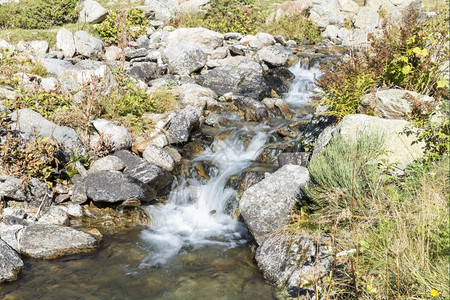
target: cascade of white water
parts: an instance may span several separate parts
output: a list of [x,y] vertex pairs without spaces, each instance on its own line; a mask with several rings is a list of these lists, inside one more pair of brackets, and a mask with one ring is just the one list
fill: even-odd
[[226,186],[228,178],[233,175],[240,174],[259,155],[266,140],[267,135],[265,126],[258,126],[252,130],[257,133],[248,146],[244,148],[244,142],[240,139],[241,135],[247,133],[248,129],[237,130],[226,139],[214,142],[212,146],[195,159],[201,161],[211,161],[218,169],[205,184],[195,178],[184,180],[172,191],[166,204],[149,206],[148,209],[152,217],[152,224],[150,229],[144,230],[141,234],[142,239],[147,242],[146,248],[149,252],[148,256],[140,265],[145,267],[150,266],[163,265],[184,249],[193,248],[214,244],[226,247],[233,247],[247,241],[247,230],[243,224],[233,219],[230,211],[226,211],[236,191]]
[[311,97],[314,96],[314,78],[321,75],[320,69],[316,67],[309,68],[307,64],[300,62],[293,66],[289,69],[295,76],[295,78],[289,89],[289,92],[284,95],[284,99],[287,104],[294,108],[303,106],[309,101],[311,101]]
[[[251,129],[237,129],[224,140],[214,142],[212,146],[194,160],[201,161],[208,161],[216,166],[216,172],[209,174],[210,178],[206,183],[195,178],[179,179],[178,186],[173,189],[166,204],[152,205],[147,208],[152,218],[151,227],[141,233],[141,238],[146,242],[144,246],[149,254],[141,263],[141,267],[148,267],[164,265],[179,253],[207,245],[220,245],[226,248],[233,247],[248,241],[248,232],[244,225],[232,218],[233,209],[229,209],[230,205],[234,198],[235,190],[227,186],[227,181],[231,176],[240,174],[262,151],[268,135],[268,126],[261,125]],[[292,107],[301,107],[311,99],[314,76],[320,76],[319,68],[308,69],[306,65],[299,63],[289,69],[294,73],[295,78],[289,92],[284,97],[286,102]],[[241,137],[249,132],[257,133],[246,148]]]

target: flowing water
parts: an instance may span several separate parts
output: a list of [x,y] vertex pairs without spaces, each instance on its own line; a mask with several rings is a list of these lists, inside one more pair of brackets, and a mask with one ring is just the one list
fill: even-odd
[[[245,226],[233,217],[237,203],[231,179],[253,164],[273,130],[267,125],[246,124],[225,129],[229,132],[228,138],[217,140],[193,161],[208,165],[208,172],[202,176],[179,177],[166,203],[146,207],[152,217],[151,226],[147,229],[106,238],[100,249],[88,254],[72,256],[50,261],[25,259],[26,269],[18,281],[0,286],[0,299],[275,299],[280,298],[277,289],[267,284],[254,263],[249,244],[251,238]],[[300,63],[290,69],[297,76],[284,100],[293,108],[303,107],[311,95],[311,82],[320,72],[315,68],[309,69]]]

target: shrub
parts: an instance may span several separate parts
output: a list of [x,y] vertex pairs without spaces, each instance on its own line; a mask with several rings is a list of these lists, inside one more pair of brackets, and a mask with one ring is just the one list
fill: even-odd
[[302,13],[297,13],[297,14],[286,16],[282,16],[279,20],[272,23],[267,24],[263,26],[263,30],[273,35],[279,35],[283,36],[286,40],[293,40],[300,44],[305,38],[312,43],[316,43],[322,39],[320,32],[317,26],[311,21]]
[[17,3],[15,2],[0,5],[0,28],[7,28],[40,29],[44,29],[76,21],[78,17],[78,12],[76,8],[78,0],[24,0]]
[[202,14],[188,15],[183,15],[171,22],[174,26],[193,27],[202,26],[222,33],[233,32],[237,32],[245,35],[250,34],[255,34],[258,30],[259,26],[264,23],[265,19],[261,9],[257,7],[255,0],[210,0],[210,8],[207,10],[206,15]]
[[0,125],[2,137],[2,141],[0,144],[0,161],[1,165],[8,175],[18,177],[23,179],[23,185],[26,187],[31,178],[37,178],[45,181],[49,184],[51,175],[55,172],[59,163],[57,156],[59,149],[58,143],[52,138],[41,137],[35,132],[33,138],[29,141],[24,141],[10,126],[10,119],[4,112],[0,117],[1,124]]
[[146,27],[149,26],[149,22],[142,10],[134,8],[129,10],[114,10],[110,12],[105,20],[100,24],[95,27],[106,45],[116,44],[122,47],[126,46],[128,41],[133,41],[146,32]]
[[316,79],[316,84],[322,92],[316,99],[318,103],[330,106],[329,114],[336,115],[339,119],[348,114],[356,113],[361,96],[372,88],[381,87],[398,87],[415,91],[433,96],[438,100],[442,97],[449,99],[448,80],[445,76],[448,71],[443,67],[449,56],[449,33],[448,28],[449,12],[444,6],[438,13],[436,18],[430,18],[424,21],[418,18],[418,12],[413,9],[407,10],[405,23],[398,28],[393,26],[386,25],[383,37],[372,39],[372,48],[366,51],[354,52],[348,59],[344,60],[338,57],[322,66],[322,75],[320,79]]

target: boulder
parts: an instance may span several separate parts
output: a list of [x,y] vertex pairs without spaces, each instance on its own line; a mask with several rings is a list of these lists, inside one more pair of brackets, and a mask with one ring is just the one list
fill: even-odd
[[56,38],[57,40],[56,45],[57,49],[59,49],[63,51],[64,55],[64,57],[69,58],[73,57],[76,51],[76,48],[74,38],[72,32],[71,32],[63,27],[58,31]]
[[309,180],[309,172],[305,167],[293,165],[286,165],[281,168],[272,174],[267,174],[263,180],[247,189],[244,193],[239,203],[239,209],[246,225],[255,238],[256,242],[261,245],[267,235],[278,229],[288,224],[290,216],[290,212],[293,207],[299,200],[300,190],[308,184]]
[[429,109],[434,106],[434,98],[429,96],[420,94],[416,92],[398,89],[390,89],[386,90],[379,90],[374,93],[366,94],[360,100],[359,111],[366,114],[370,113],[381,118],[392,119],[406,119],[411,116],[413,109],[418,109],[420,113],[427,113]]
[[155,145],[148,145],[143,153],[143,158],[149,162],[161,167],[167,170],[168,171],[172,171],[174,167],[175,163],[174,160],[171,155],[162,148]]
[[17,252],[12,249],[6,242],[0,239],[0,283],[8,282],[9,281],[13,281],[17,279],[19,274],[24,268],[24,264]]
[[307,237],[285,233],[275,233],[266,238],[256,252],[255,257],[258,266],[267,282],[278,287],[287,287],[288,290],[294,290],[298,288],[298,283],[301,274],[302,282],[316,282],[321,278],[329,274],[332,266],[332,252],[329,241],[325,239],[313,240]]
[[22,181],[21,179],[9,176],[0,176],[0,197],[4,197],[17,201],[26,201],[27,197],[26,193],[22,188]]
[[154,12],[154,19],[158,21],[167,21],[174,17],[179,8],[178,0],[145,0],[145,6],[149,7],[150,10]]
[[138,49],[131,49],[127,51],[126,50],[125,56],[126,60],[130,61],[130,60],[138,58],[147,56],[148,54],[148,50],[144,48],[140,48]]
[[191,83],[183,84],[181,86],[177,87],[177,91],[180,97],[180,100],[183,105],[189,105],[196,106],[204,108],[206,105],[207,101],[213,99],[213,100],[217,98],[217,94],[212,90],[208,88],[195,84]]
[[[95,202],[102,202],[115,203],[122,202],[129,199],[134,199],[143,200],[150,195],[139,181],[118,171],[96,171],[88,174],[85,181],[86,191],[88,198],[93,200]],[[152,198],[144,200],[151,201]]]
[[378,11],[371,7],[361,7],[358,12],[354,20],[354,24],[356,28],[359,28],[367,31],[368,32],[373,32],[376,27],[378,27],[379,21],[379,16],[377,12]]
[[119,47],[115,46],[110,46],[105,48],[105,59],[108,61],[113,61],[117,60],[121,58],[123,54],[121,49]]
[[98,246],[98,240],[89,234],[83,232],[69,227],[49,224],[32,224],[22,228],[16,235],[17,240],[16,242],[19,246],[20,253],[34,258],[51,259],[59,257],[88,251]]
[[[340,9],[342,12],[351,13],[349,14],[354,15],[359,12],[358,11],[360,7],[359,6],[357,3],[351,0],[339,0]],[[374,2],[372,1],[367,1],[370,2]]]
[[173,74],[188,75],[193,72],[197,71],[204,67],[207,61],[207,57],[205,53],[199,45],[195,43],[188,41],[183,41],[178,44],[167,48],[163,51],[163,58],[167,63],[169,72]]
[[221,96],[231,91],[236,96],[240,96],[249,97],[255,99],[262,99],[269,94],[268,88],[264,80],[263,69],[260,64],[254,61],[245,59],[240,61],[235,65],[226,65],[217,67],[211,70],[203,71],[202,74],[196,77],[196,82],[202,86],[208,87]]
[[189,41],[198,45],[202,48],[203,52],[208,49],[213,50],[223,45],[224,36],[222,34],[203,28],[180,28],[169,33],[165,39],[165,42],[168,48],[179,44],[185,41]]
[[314,1],[310,11],[309,19],[313,22],[318,26],[325,29],[328,25],[334,25],[341,26],[344,22],[344,18],[342,13],[340,9],[339,0],[318,0]]
[[125,165],[124,174],[134,178],[138,180],[152,188],[157,191],[158,195],[167,195],[170,191],[171,185],[173,181],[174,177],[168,172],[164,169],[154,164],[148,162],[135,155],[131,152],[126,150],[122,150],[120,151],[116,151],[113,155],[118,157],[123,161]]
[[267,85],[269,89],[273,90],[279,95],[290,92],[288,91],[296,76],[288,69],[284,67],[278,67],[269,70],[264,74],[264,78]]
[[125,167],[125,165],[123,161],[119,158],[115,156],[111,155],[104,157],[97,160],[93,163],[88,172],[105,171],[122,171]]
[[104,45],[102,41],[94,37],[85,31],[77,31],[74,35],[74,39],[76,48],[76,52],[82,55],[87,58],[96,59],[101,58],[104,54]]
[[87,0],[83,2],[82,3],[78,21],[82,23],[86,23],[95,24],[100,23],[107,17],[108,11],[108,10],[102,7],[98,2],[91,0]]
[[234,104],[243,114],[246,121],[266,122],[269,118],[269,114],[264,104],[258,101],[251,98],[245,97],[239,97],[234,100]]
[[7,40],[0,39],[0,49],[10,51],[15,51],[16,49],[17,48],[6,41]]
[[141,80],[148,84],[151,80],[158,78],[162,75],[163,75],[163,70],[157,63],[153,62],[135,62],[132,66],[129,71],[130,76],[138,80]]
[[79,70],[79,68],[75,66],[71,63],[70,62],[58,59],[48,58],[41,58],[37,61],[39,62],[45,67],[47,72],[57,77],[63,73],[70,70]]
[[71,202],[74,204],[82,204],[86,202],[88,200],[85,183],[83,179],[80,175],[77,174],[72,177],[73,187],[73,189],[71,198]]
[[44,211],[41,215],[38,221],[38,223],[48,224],[61,225],[68,225],[69,223],[69,218],[67,212],[62,208],[58,206],[52,206],[48,208],[44,210]]
[[175,144],[182,143],[188,141],[189,135],[191,131],[199,126],[199,121],[201,114],[201,110],[195,108],[190,105],[181,110],[174,111],[169,114],[167,118],[167,122],[163,128],[169,144]]
[[18,83],[20,87],[32,92],[39,91],[50,92],[56,90],[58,85],[58,80],[53,77],[44,78],[36,75],[24,73],[17,73],[13,75],[18,79]]
[[111,150],[114,151],[131,148],[132,144],[132,139],[131,135],[125,126],[121,125],[115,125],[111,122],[107,120],[101,119],[96,119],[92,121],[92,123],[98,133],[108,139],[111,145]]
[[417,142],[417,129],[407,121],[394,119],[385,119],[359,114],[354,115],[346,115],[336,127],[322,132],[317,139],[314,149],[312,159],[322,151],[338,134],[346,138],[355,139],[363,134],[374,135],[380,135],[384,138],[385,150],[385,154],[379,159],[385,161],[385,165],[397,168],[401,170],[405,169],[407,165],[418,159],[422,158],[424,154],[423,146],[424,142]]
[[17,45],[17,47],[19,51],[31,53],[33,55],[38,57],[42,57],[47,53],[49,49],[49,45],[47,41],[43,40],[39,40],[27,42],[23,41],[20,41]]
[[[249,41],[248,46],[251,48],[255,50],[259,50],[267,46],[273,45],[276,43],[275,38],[271,35],[267,33],[258,33]],[[241,39],[242,44],[244,44],[244,43]]]
[[296,152],[294,153],[283,153],[278,156],[278,165],[281,167],[285,165],[299,165],[305,167],[306,167],[309,161],[310,155],[311,157],[311,152]]
[[34,137],[34,132],[36,132],[42,137],[53,137],[63,149],[64,153],[68,156],[72,152],[84,154],[86,151],[80,139],[74,130],[68,127],[56,125],[56,124],[47,120],[38,113],[30,109],[26,108],[17,111],[12,114],[11,119],[14,122],[13,127],[20,131],[24,139],[28,140]]
[[279,45],[271,45],[263,48],[257,52],[257,58],[261,61],[265,62],[269,67],[277,67],[284,66],[288,61],[289,57],[292,53],[291,51],[283,46]]

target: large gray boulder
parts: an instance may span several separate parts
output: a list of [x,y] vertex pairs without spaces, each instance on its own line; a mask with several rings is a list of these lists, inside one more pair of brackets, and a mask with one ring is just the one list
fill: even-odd
[[[85,180],[86,191],[88,198],[89,198],[96,202],[119,203],[131,199],[145,200],[143,198],[150,196],[145,187],[137,180],[118,171],[98,171],[89,173]],[[147,201],[151,201],[152,199],[148,197]]]
[[359,28],[367,31],[368,32],[372,32],[374,31],[377,26],[378,28],[379,20],[380,18],[378,12],[377,14],[377,10],[371,7],[361,7],[358,12],[354,20],[354,24],[356,28]]
[[131,152],[126,150],[122,150],[120,151],[116,151],[113,155],[119,158],[123,161],[125,165],[124,174],[134,178],[147,185],[158,193],[158,195],[167,195],[170,191],[171,185],[173,181],[174,177],[167,171],[161,167],[154,164],[148,162],[137,156]]
[[310,11],[309,19],[321,28],[325,28],[329,25],[336,25],[341,26],[344,22],[344,17],[340,9],[339,0],[314,0],[312,7]]
[[34,41],[29,41],[31,42],[25,41],[20,41],[17,45],[18,50],[22,52],[27,52],[33,55],[33,56],[42,57],[47,53],[49,49],[49,45],[47,41],[43,40],[36,40]]
[[132,137],[126,127],[122,125],[116,125],[111,122],[107,120],[101,119],[96,119],[91,122],[99,134],[104,136],[111,144],[112,151],[116,151],[131,148],[132,144]]
[[13,249],[5,242],[0,238],[0,283],[8,282],[9,281],[13,281],[17,279],[19,274],[24,268],[24,264],[17,252]]
[[180,102],[184,105],[190,105],[200,107],[205,107],[208,101],[212,100],[217,99],[217,94],[212,90],[208,88],[192,83],[187,83],[177,87],[177,91],[180,97]]
[[72,129],[68,127],[56,125],[56,124],[47,120],[38,113],[30,109],[26,108],[17,111],[12,114],[11,118],[14,123],[12,127],[20,131],[23,137],[27,140],[34,138],[34,132],[36,132],[42,137],[53,137],[63,149],[65,154],[69,155],[71,151],[76,153],[83,154],[87,151],[86,150],[76,132]]
[[287,287],[289,290],[297,288],[300,274],[303,282],[316,282],[322,277],[327,275],[331,269],[332,265],[332,253],[329,241],[323,239],[313,240],[302,236],[285,233],[275,233],[266,238],[262,244],[257,250],[255,256],[259,269],[261,270],[265,279],[271,284],[280,287]]
[[64,57],[69,58],[73,57],[76,51],[76,48],[73,33],[63,27],[58,31],[56,38],[57,39],[56,46],[59,49],[63,51],[64,55]]
[[244,96],[256,99],[262,99],[270,93],[264,80],[263,69],[259,63],[249,60],[243,60],[234,65],[230,65],[220,66],[211,70],[203,71],[202,74],[196,77],[197,84],[210,88],[220,96],[231,91],[235,96]]
[[87,58],[95,59],[99,59],[103,56],[105,51],[103,42],[100,40],[94,37],[85,31],[77,31],[74,35],[74,39],[76,48],[76,52],[82,55]]
[[290,212],[293,207],[299,200],[301,189],[307,185],[309,181],[309,171],[304,167],[293,165],[286,165],[281,168],[272,174],[267,174],[263,180],[247,189],[244,193],[239,203],[239,210],[249,230],[253,235],[260,246],[268,234],[288,224],[290,216]]
[[[424,142],[417,142],[417,135],[418,129],[406,120],[386,119],[360,114],[345,116],[337,126],[328,130],[324,130],[317,139],[315,145],[312,158],[313,159],[334,139],[339,135],[349,139],[355,140],[363,135],[374,135],[383,136],[385,149],[384,154],[380,157],[380,161],[384,161],[384,165],[401,170],[405,169],[407,165],[418,159],[422,158],[424,154],[423,146]],[[409,134],[405,134],[408,130]]]
[[164,59],[167,63],[169,72],[173,74],[188,75],[193,72],[197,71],[204,67],[207,61],[207,57],[205,53],[200,46],[195,43],[188,41],[182,41],[182,42],[174,46],[169,47],[164,50],[163,55]]
[[156,63],[154,62],[134,62],[129,71],[130,76],[138,80],[141,80],[147,83],[154,79],[158,78],[162,75],[165,70],[165,68],[163,68]]
[[414,107],[415,106],[424,113],[426,113],[426,109],[432,107],[435,99],[429,96],[420,94],[416,92],[399,89],[389,89],[387,90],[379,90],[374,93],[370,93],[363,96],[360,100],[360,105],[359,110],[364,113],[371,113],[376,116],[388,119],[407,119],[411,114]]
[[203,50],[213,50],[223,45],[224,36],[222,34],[203,28],[179,28],[168,34],[164,41],[168,48],[179,44],[184,41],[189,41],[196,44],[201,46]]
[[19,248],[21,254],[36,258],[47,259],[51,259],[59,257],[88,251],[98,246],[98,240],[89,234],[69,227],[47,224],[31,224],[31,225],[24,227],[17,232],[15,236],[17,240],[15,241]]
[[81,3],[81,10],[79,14],[79,22],[83,23],[87,23],[94,24],[101,23],[106,17],[108,13],[108,10],[101,6],[98,2],[91,0],[87,0]]
[[46,69],[47,72],[57,77],[63,73],[70,70],[79,70],[79,68],[75,66],[71,63],[70,62],[58,59],[48,58],[40,58],[39,61]]
[[105,171],[107,170],[112,171],[122,171],[125,167],[125,165],[123,161],[119,158],[115,156],[111,155],[104,157],[97,160],[92,164],[88,172]]

